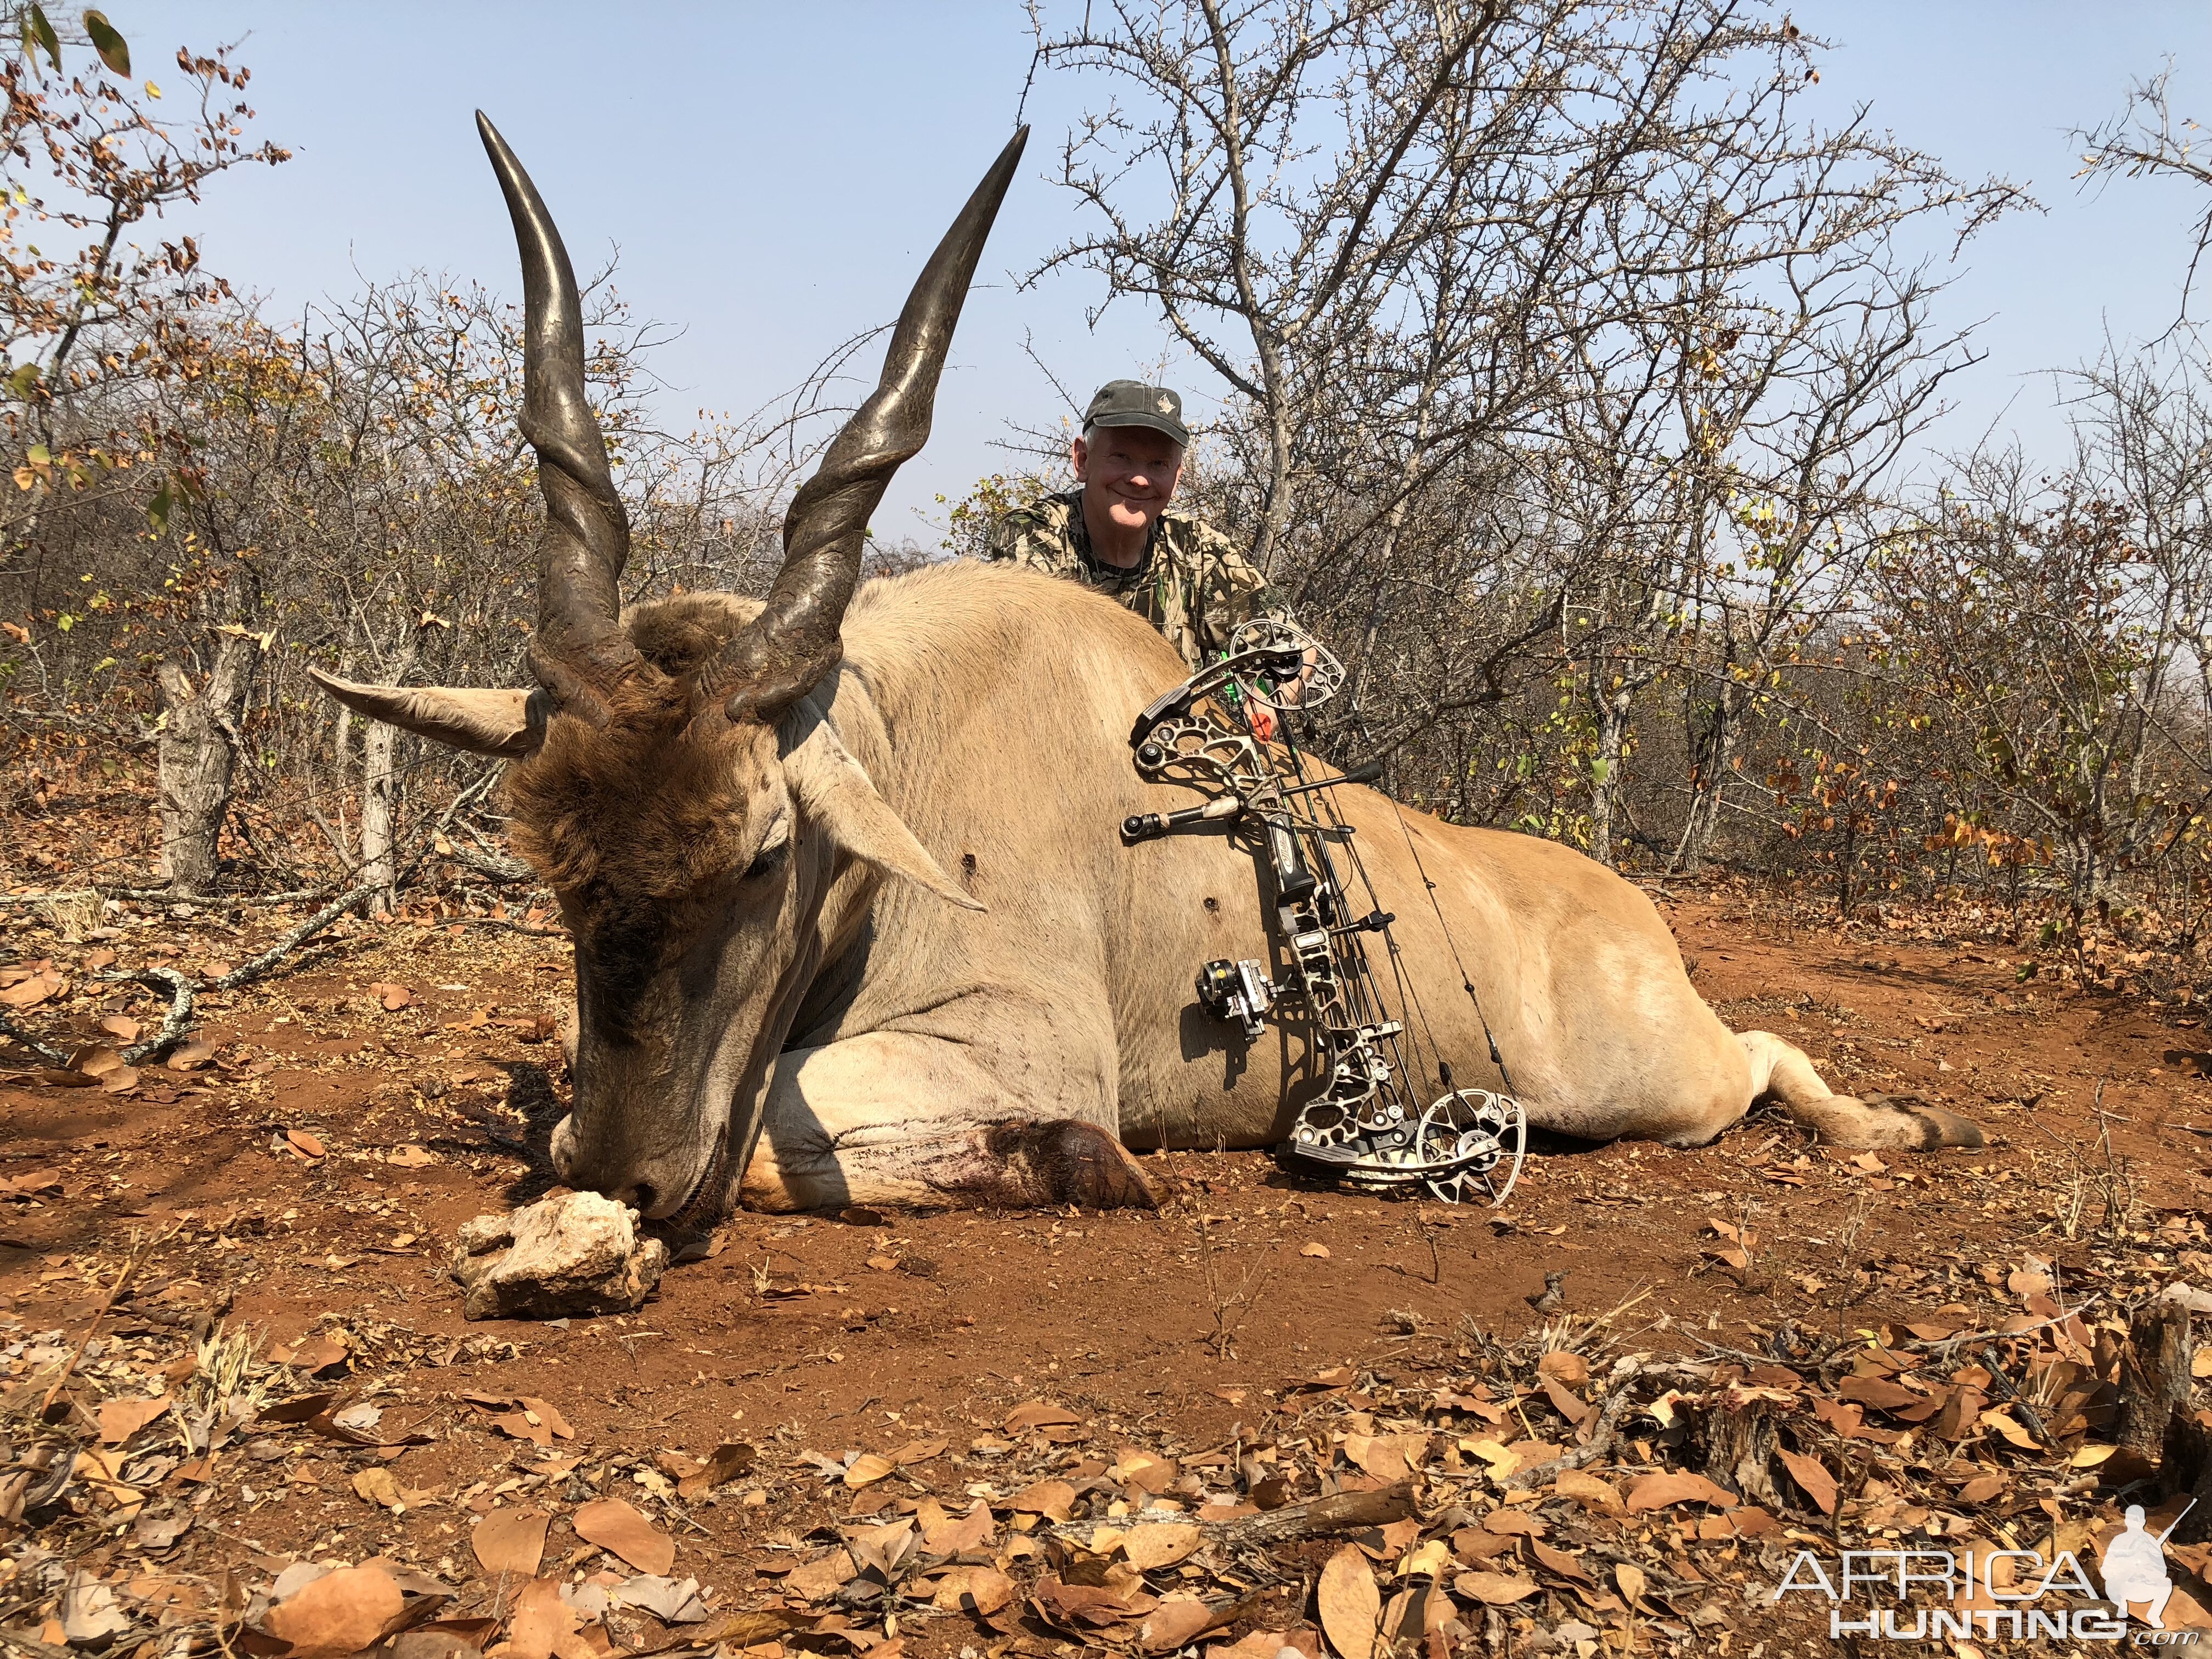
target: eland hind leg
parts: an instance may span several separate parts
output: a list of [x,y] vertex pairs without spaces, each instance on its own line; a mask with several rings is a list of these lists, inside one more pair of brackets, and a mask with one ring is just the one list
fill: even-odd
[[1072,1204],[1088,1208],[1157,1207],[1161,1194],[1117,1139],[1111,1079],[1060,1079],[1043,1112],[1012,1095],[964,1043],[913,1033],[875,1032],[781,1055],[769,1088],[761,1140],[744,1175],[739,1200],[749,1209],[787,1211],[877,1204],[930,1207],[1021,1207]]
[[1848,1147],[1884,1150],[1932,1150],[1946,1146],[1978,1147],[1984,1144],[1982,1131],[1971,1121],[1938,1107],[1866,1101],[1832,1091],[1802,1050],[1770,1032],[1751,1031],[1736,1034],[1752,1065],[1752,1104],[1766,1098],[1777,1103],[1791,1120],[1814,1131],[1819,1139]]

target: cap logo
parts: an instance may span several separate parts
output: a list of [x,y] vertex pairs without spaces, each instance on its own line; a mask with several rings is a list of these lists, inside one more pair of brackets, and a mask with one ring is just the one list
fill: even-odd
[[1164,414],[1172,413],[1174,410],[1174,400],[1170,397],[1164,395],[1158,399],[1157,406],[1159,411]]

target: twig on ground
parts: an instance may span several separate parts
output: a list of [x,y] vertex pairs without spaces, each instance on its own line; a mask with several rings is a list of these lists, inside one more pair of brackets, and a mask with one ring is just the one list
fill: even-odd
[[0,1034],[25,1047],[36,1054],[59,1066],[66,1066],[70,1057],[70,1053],[52,1047],[21,1029],[4,1016],[0,1016]]
[[1221,1542],[1241,1546],[1279,1542],[1387,1523],[1409,1516],[1416,1512],[1411,1483],[1407,1480],[1377,1491],[1346,1492],[1255,1516],[1222,1522],[1200,1523],[1211,1538]]
[[274,971],[291,951],[350,911],[359,902],[380,890],[381,883],[367,883],[354,887],[324,906],[267,950],[233,969],[205,988],[227,991],[256,981]]
[[2046,1450],[2056,1450],[2054,1440],[2039,1414],[2005,1371],[1991,1347],[1984,1346],[1978,1356],[1982,1364],[1990,1373],[1998,1390],[2017,1413],[2027,1429]]
[[124,1062],[133,1066],[166,1052],[182,1039],[189,1029],[194,1006],[196,982],[173,969],[158,966],[101,975],[105,982],[137,982],[168,990],[171,999],[161,1029],[153,1038],[131,1046],[121,1051]]
[[64,1364],[41,1401],[39,1413],[41,1418],[50,1410],[125,1285],[161,1240],[161,1237],[151,1235],[135,1239],[131,1252],[122,1265],[106,1296],[94,1314],[67,1361]]

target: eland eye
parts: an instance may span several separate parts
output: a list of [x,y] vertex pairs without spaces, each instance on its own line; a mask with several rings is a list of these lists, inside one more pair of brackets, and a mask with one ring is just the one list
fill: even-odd
[[788,855],[790,842],[787,837],[771,845],[763,847],[756,855],[744,873],[743,879],[748,882],[762,879],[780,872]]

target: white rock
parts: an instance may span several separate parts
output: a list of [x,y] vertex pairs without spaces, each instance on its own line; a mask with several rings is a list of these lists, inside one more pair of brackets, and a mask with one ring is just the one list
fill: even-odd
[[633,1311],[641,1305],[656,1285],[669,1259],[665,1245],[659,1239],[638,1239],[635,1212],[599,1194],[574,1193],[544,1200],[503,1216],[483,1215],[462,1225],[453,1263],[453,1274],[465,1287],[464,1313],[469,1318],[539,1318]]

